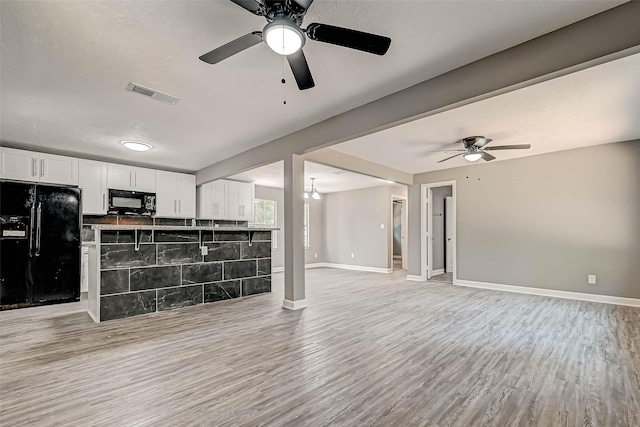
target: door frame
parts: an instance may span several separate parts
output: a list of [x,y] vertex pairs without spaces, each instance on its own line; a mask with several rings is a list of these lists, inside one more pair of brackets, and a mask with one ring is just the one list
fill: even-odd
[[[453,233],[454,237],[453,242],[453,284],[457,284],[457,203],[456,180],[450,180],[425,184],[421,184],[421,205],[420,209],[421,221],[421,258],[420,279],[425,282],[428,276],[427,265],[428,267],[427,240],[429,233],[428,226],[433,227],[432,221],[427,221],[428,212],[425,212],[425,208],[428,198],[428,194],[429,190],[439,187],[452,186],[453,207],[452,211],[453,219]],[[432,253],[429,253],[430,257],[432,260]]]
[[394,194],[391,195],[390,210],[390,225],[388,226],[389,232],[389,268],[393,271],[394,260],[393,255],[393,247],[394,219],[393,204],[394,200],[401,200],[403,203],[403,217],[401,223],[404,222],[405,226],[402,230],[402,234],[405,238],[401,241],[402,253],[402,269],[408,270],[408,241],[407,237],[408,227],[408,197]]

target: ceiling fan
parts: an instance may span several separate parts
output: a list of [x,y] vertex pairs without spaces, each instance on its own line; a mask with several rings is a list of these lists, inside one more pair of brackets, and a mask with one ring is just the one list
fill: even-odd
[[464,144],[464,149],[456,150],[443,150],[450,152],[455,151],[459,151],[459,153],[439,161],[436,163],[440,163],[454,158],[460,156],[464,156],[465,159],[469,161],[476,161],[482,158],[484,161],[491,161],[497,158],[486,151],[506,150],[515,149],[527,149],[532,148],[530,144],[507,145],[490,147],[485,147],[493,140],[482,136],[472,136],[464,138],[458,142]]
[[210,64],[215,64],[263,41],[275,52],[286,57],[300,90],[310,89],[315,86],[312,76],[302,49],[307,38],[317,41],[333,44],[383,56],[390,46],[391,39],[387,37],[324,24],[315,23],[309,24],[305,30],[301,28],[304,17],[313,0],[230,0],[236,4],[256,15],[265,17],[268,23],[262,31],[255,31],[238,38],[199,57],[203,61]]

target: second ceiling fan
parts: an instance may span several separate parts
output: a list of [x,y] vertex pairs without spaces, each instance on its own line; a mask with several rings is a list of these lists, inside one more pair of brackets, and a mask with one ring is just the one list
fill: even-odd
[[325,24],[313,23],[308,25],[306,29],[301,28],[304,17],[313,0],[230,0],[236,4],[256,15],[265,17],[268,23],[262,31],[255,31],[240,37],[203,55],[198,59],[210,64],[215,64],[263,41],[275,52],[286,57],[300,90],[310,89],[315,86],[310,70],[302,49],[307,38],[317,41],[333,44],[383,56],[390,46],[391,39],[387,37]]
[[440,163],[454,158],[460,156],[464,156],[465,159],[469,161],[476,161],[482,159],[486,161],[491,161],[497,158],[486,151],[521,149],[530,149],[532,145],[528,144],[505,145],[501,146],[485,147],[493,140],[482,136],[473,136],[464,138],[458,142],[463,144],[464,148],[457,150],[441,150],[439,151],[453,152],[458,151],[459,153],[439,161],[436,163]]

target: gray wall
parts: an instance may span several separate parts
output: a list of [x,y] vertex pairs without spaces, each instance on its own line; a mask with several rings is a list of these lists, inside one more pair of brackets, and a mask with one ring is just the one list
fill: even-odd
[[[410,274],[420,275],[420,183],[457,180],[457,266],[459,279],[493,283],[636,298],[640,295],[640,140],[564,151],[506,161],[482,164],[422,174],[414,176],[415,185],[409,189],[410,208],[409,261]],[[597,274],[598,285],[587,285],[587,274]]]
[[445,252],[444,245],[445,241],[444,218],[445,197],[452,195],[452,189],[450,185],[445,187],[438,187],[433,189],[433,255],[433,269],[436,270],[445,268]]
[[[310,263],[323,262],[324,258],[324,216],[323,199],[318,200],[310,200],[310,248],[305,250],[305,262]],[[255,186],[255,197],[258,199],[275,200],[277,204],[277,209],[276,217],[277,227],[281,229],[276,231],[277,237],[277,248],[272,251],[272,268],[280,268],[284,267],[284,190],[281,188],[276,188],[259,186]],[[313,257],[315,253],[318,253],[318,258]]]

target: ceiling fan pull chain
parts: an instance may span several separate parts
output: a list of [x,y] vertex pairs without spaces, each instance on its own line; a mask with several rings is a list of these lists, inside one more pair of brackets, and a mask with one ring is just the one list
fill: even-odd
[[283,104],[286,105],[286,87],[285,82],[286,84],[285,76],[286,58],[287,57],[283,56],[283,60],[282,77],[281,82],[283,85],[283,100],[284,98]]

